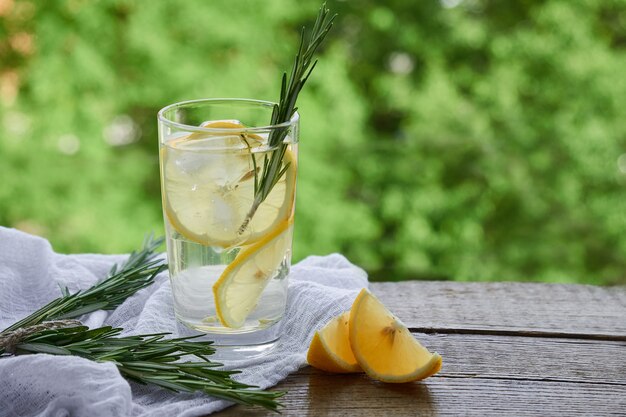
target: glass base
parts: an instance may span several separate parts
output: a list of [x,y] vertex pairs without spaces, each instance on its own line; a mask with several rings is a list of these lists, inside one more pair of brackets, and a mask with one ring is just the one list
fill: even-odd
[[194,340],[201,341],[212,341],[217,351],[209,358],[216,361],[227,361],[252,359],[264,356],[268,354],[274,350],[278,344],[281,334],[283,321],[282,320],[269,327],[254,332],[236,333],[229,333],[231,334],[220,333],[200,332],[192,327],[181,321],[178,322],[178,333],[182,336],[189,336],[204,335]]
[[280,341],[278,339],[273,341],[261,344],[240,346],[224,345],[216,345],[216,352],[210,358],[218,362],[226,363],[233,361],[238,361],[259,358],[264,356],[274,351]]

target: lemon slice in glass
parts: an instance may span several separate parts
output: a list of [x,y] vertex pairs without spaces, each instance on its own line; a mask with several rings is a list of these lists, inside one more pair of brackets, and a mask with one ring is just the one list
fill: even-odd
[[269,282],[279,269],[291,244],[293,218],[284,221],[270,233],[252,245],[245,247],[227,267],[213,286],[214,297],[217,315],[222,325],[232,328],[238,328],[243,326],[247,317],[254,309],[263,291]]
[[255,161],[258,176],[265,157],[270,158],[273,151],[263,151],[264,140],[261,136],[236,132],[244,126],[236,121],[217,121],[206,123],[203,127],[235,130],[233,134],[223,133],[198,132],[170,140],[162,151],[163,165],[164,211],[172,227],[182,236],[192,241],[203,245],[227,247],[253,243],[270,234],[292,215],[295,193],[296,161],[292,152],[287,148],[283,160],[283,166],[289,164],[285,173],[275,185],[264,202],[260,206],[243,232],[239,231],[254,201]]

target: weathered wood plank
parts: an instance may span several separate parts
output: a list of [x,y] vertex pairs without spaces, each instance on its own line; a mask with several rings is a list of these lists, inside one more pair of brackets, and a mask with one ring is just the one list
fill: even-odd
[[[440,374],[422,383],[390,385],[375,382],[363,375],[329,375],[308,367],[291,376],[276,388],[287,390],[284,415],[329,416],[364,415],[476,416],[615,415],[626,416],[626,289],[583,286],[511,283],[405,282],[407,283],[372,283],[372,291],[410,327],[427,333],[416,333],[417,337],[430,349],[443,355],[444,365]],[[271,414],[238,406],[221,413],[226,416],[263,416]]]
[[[517,416],[624,416],[626,411],[626,386],[617,386],[597,384],[476,378],[433,377],[424,382],[409,384],[387,385],[374,382],[361,375],[329,375],[307,368],[291,376],[277,387],[288,391],[282,402],[286,405],[282,415],[291,416]],[[236,406],[217,414],[221,416],[244,416],[248,417],[269,416],[274,414],[265,411]]]
[[416,334],[415,336],[431,351],[436,351],[442,355],[444,362],[440,375],[451,377],[516,379],[547,381],[613,384],[626,386],[626,342],[600,341],[580,339],[535,338],[507,336],[475,335],[459,335],[455,334],[439,335]]
[[[310,368],[304,369],[276,388],[290,391],[284,401],[287,415],[306,415],[315,416],[338,415],[396,415],[538,415],[626,415],[626,342],[471,335],[438,335],[416,334],[417,338],[427,347],[442,354],[445,363],[438,376],[421,383],[393,385],[379,384],[362,375],[328,375]],[[267,415],[260,411],[250,411],[240,406],[223,415]]]
[[447,331],[462,330],[472,331],[525,333],[552,336],[566,335],[571,337],[584,336],[621,340],[626,336],[626,288],[555,284],[515,283],[475,283],[411,281],[398,283],[371,283],[372,291],[408,326],[414,329]]

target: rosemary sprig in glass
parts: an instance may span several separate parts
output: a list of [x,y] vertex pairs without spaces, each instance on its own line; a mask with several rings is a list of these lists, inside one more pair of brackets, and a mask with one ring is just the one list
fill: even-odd
[[[288,123],[297,111],[296,102],[300,92],[317,64],[317,60],[313,61],[315,53],[332,27],[335,15],[329,17],[329,11],[324,3],[320,9],[310,36],[306,38],[306,29],[302,28],[300,43],[289,78],[283,73],[281,85],[280,100],[274,106],[271,118],[271,126],[275,126]],[[289,163],[283,166],[283,159],[288,145],[284,142],[290,126],[282,126],[271,130],[268,140],[269,149],[276,148],[272,153],[271,157],[265,156],[260,174],[258,174],[256,168],[257,164],[256,157],[252,154],[255,170],[255,193],[253,203],[244,220],[238,232],[243,233],[259,207],[282,177],[289,167]]]

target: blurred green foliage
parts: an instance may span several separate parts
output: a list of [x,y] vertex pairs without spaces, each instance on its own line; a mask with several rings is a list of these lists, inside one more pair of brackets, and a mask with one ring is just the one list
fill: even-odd
[[[374,279],[538,280],[555,282],[626,283],[626,0],[497,1],[493,0],[387,1],[351,0],[328,3],[340,15],[320,61],[300,100],[302,120],[295,257],[339,251],[367,269]],[[320,1],[187,0],[183,2],[134,0],[1,1],[0,6],[0,224],[47,236],[57,251],[124,252],[136,247],[147,230],[162,231],[157,153],[156,111],[178,100],[206,97],[243,97],[277,100],[281,70],[288,69],[302,25],[311,23]]]

